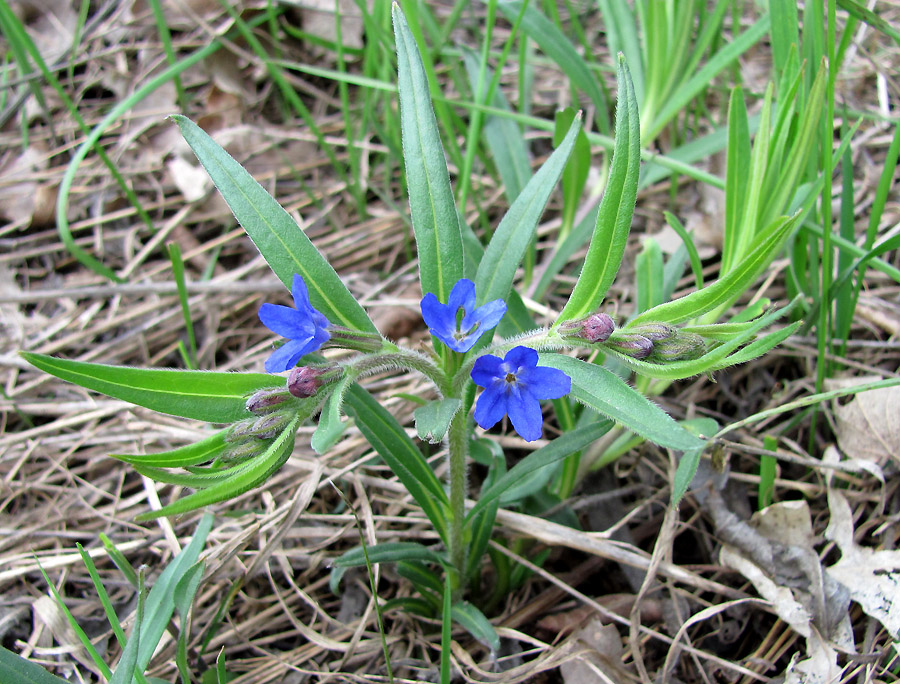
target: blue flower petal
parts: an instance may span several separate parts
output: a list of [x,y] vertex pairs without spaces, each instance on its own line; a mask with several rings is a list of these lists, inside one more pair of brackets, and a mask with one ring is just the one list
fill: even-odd
[[474,419],[479,426],[485,429],[489,429],[498,423],[507,412],[507,398],[504,384],[501,380],[500,382],[495,382],[488,386],[478,399],[474,414]]
[[543,417],[539,401],[526,389],[514,388],[509,394],[507,405],[507,411],[514,429],[526,441],[534,441],[540,438],[542,434]]
[[571,390],[571,380],[565,373],[553,368],[536,366],[539,356],[535,350],[522,346],[517,346],[507,352],[504,359],[491,355],[480,356],[475,361],[470,375],[475,383],[485,389],[477,399],[474,416],[477,423],[485,430],[492,427],[507,413],[514,428],[526,441],[534,441],[542,435],[543,418],[540,403],[542,399],[557,398],[566,394]]
[[292,281],[292,296],[296,308],[264,303],[259,309],[259,317],[263,324],[278,335],[288,338],[288,342],[274,352],[265,363],[266,370],[273,373],[282,372],[294,367],[301,357],[318,349],[331,337],[328,331],[330,323],[326,317],[312,306],[304,279],[296,273]]
[[540,366],[529,369],[525,378],[532,395],[539,400],[560,398],[571,392],[571,378],[562,371],[554,368]]
[[452,288],[446,304],[441,303],[433,293],[426,293],[421,302],[422,317],[429,328],[429,332],[454,351],[464,353],[472,349],[483,334],[495,327],[506,312],[506,303],[498,299],[476,308],[475,284],[470,280],[461,278]]
[[505,371],[501,370],[503,360],[496,356],[490,355],[484,355],[477,358],[474,363],[470,374],[474,382],[478,385],[485,388],[490,387],[494,380],[505,375]]

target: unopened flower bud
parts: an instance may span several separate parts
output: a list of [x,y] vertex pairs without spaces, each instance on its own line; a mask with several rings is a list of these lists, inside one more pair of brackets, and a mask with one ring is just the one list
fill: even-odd
[[280,388],[264,388],[251,395],[246,403],[246,409],[252,413],[259,415],[264,415],[273,411],[281,404],[288,399],[289,394]]
[[609,347],[626,355],[636,359],[643,359],[649,356],[652,352],[654,348],[654,343],[648,338],[636,333],[624,333],[610,338],[605,344]]
[[260,417],[256,420],[249,434],[256,438],[261,440],[272,439],[278,435],[289,420],[289,415],[286,413],[274,413]]
[[632,328],[629,331],[640,335],[653,342],[664,340],[674,337],[677,333],[677,329],[669,325],[661,323],[651,323]]
[[233,445],[220,454],[219,460],[226,465],[235,465],[246,461],[260,453],[261,446],[258,442],[254,440]]
[[308,398],[314,396],[323,383],[322,376],[326,373],[326,369],[306,366],[292,368],[287,380],[287,388],[291,395],[300,398]]
[[585,318],[564,322],[559,327],[558,331],[561,336],[583,340],[589,343],[597,343],[606,341],[615,329],[615,324],[612,318],[606,313],[595,313]]
[[663,340],[654,343],[652,359],[665,362],[696,359],[706,351],[706,343],[702,337],[693,333],[679,332],[676,336]]

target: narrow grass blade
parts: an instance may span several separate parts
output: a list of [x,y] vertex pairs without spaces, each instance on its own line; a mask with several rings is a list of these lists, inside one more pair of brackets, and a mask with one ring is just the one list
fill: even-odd
[[581,118],[576,116],[564,140],[526,186],[500,222],[480,262],[475,280],[479,303],[500,299],[506,300],[512,287],[516,272],[535,233],[536,227],[550,196],[563,172],[580,130]]
[[460,625],[479,641],[490,649],[492,658],[497,656],[500,646],[499,636],[493,626],[480,610],[468,602],[461,601],[453,604],[451,613],[454,621]]
[[635,272],[637,295],[637,312],[642,312],[663,303],[664,289],[663,283],[664,269],[662,251],[657,241],[651,237],[646,237],[644,242],[642,251],[637,255],[635,262]]
[[40,370],[83,387],[163,413],[215,423],[230,423],[251,416],[245,406],[247,397],[255,391],[263,388],[284,386],[284,378],[280,376],[246,373],[227,373],[122,367],[60,359],[40,354],[21,352],[22,357]]
[[639,107],[641,106],[645,90],[644,81],[643,53],[635,17],[635,11],[626,0],[599,0],[598,4],[605,26],[610,54],[623,53],[630,69]]
[[[555,62],[568,77],[571,83],[588,95],[596,109],[596,121],[601,133],[609,134],[608,107],[606,99],[591,70],[565,35],[532,4],[526,8],[522,22],[522,31],[535,41],[546,55]],[[522,10],[522,0],[499,0],[498,7],[510,22],[514,22]]]
[[[518,124],[513,119],[494,116],[487,116],[482,130],[483,136],[504,186],[507,201],[511,203],[516,199],[531,177],[532,173],[528,148]],[[478,75],[478,66],[475,55],[466,49],[463,54],[471,86],[474,90]],[[497,88],[490,103],[492,107],[511,113],[511,109],[501,89]],[[492,72],[487,69],[486,78],[493,78]]]
[[[130,684],[136,679],[138,675],[142,675],[146,665],[140,668],[138,660],[142,643],[142,637],[146,595],[142,586],[138,593],[137,607],[135,613],[135,622],[130,636],[120,659],[112,676],[109,680],[109,684]],[[153,646],[155,650],[162,635],[161,631]],[[143,571],[140,577],[143,578]]]
[[189,342],[190,360],[189,369],[194,370],[198,369],[197,343],[189,305],[185,276],[185,270],[179,245],[174,242],[167,244],[168,255],[172,264],[173,276],[175,280]]
[[640,124],[634,90],[624,59],[620,54],[617,64],[617,80],[619,96],[616,115],[616,139],[609,179],[599,210],[597,221],[581,274],[567,303],[553,327],[565,321],[584,317],[597,309],[614,279],[622,260],[634,210],[639,176],[640,158]]
[[356,547],[347,551],[333,561],[333,565],[339,568],[366,565],[367,561],[373,564],[406,561],[422,562],[446,565],[446,560],[440,554],[421,544],[413,542],[389,542],[368,547],[364,551],[363,547]]
[[399,7],[395,4],[392,11],[398,59],[398,86],[400,102],[402,133],[411,215],[417,245],[422,293],[434,293],[440,301],[447,301],[451,288],[463,276],[464,258],[460,223],[450,184],[449,174],[431,102],[426,74],[415,40]]
[[294,273],[304,277],[313,306],[324,314],[332,323],[363,331],[376,331],[374,324],[331,266],[287,212],[280,205],[249,173],[198,126],[184,116],[178,115],[172,118],[248,235],[286,288],[291,289]]

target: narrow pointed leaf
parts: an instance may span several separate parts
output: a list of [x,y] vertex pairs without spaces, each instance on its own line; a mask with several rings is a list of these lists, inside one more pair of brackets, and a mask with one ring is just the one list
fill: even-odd
[[355,421],[362,434],[406,488],[435,527],[442,539],[447,540],[447,519],[449,508],[449,500],[440,482],[416,445],[396,419],[365,390],[358,385],[353,385],[345,395],[345,410]]
[[635,205],[640,169],[640,121],[633,85],[624,59],[620,54],[617,65],[618,100],[616,114],[615,145],[607,188],[601,202],[594,231],[581,273],[574,289],[556,324],[588,315],[598,308],[615,277],[623,257]]
[[52,675],[40,666],[0,646],[0,681],[21,684],[68,684],[68,680]]
[[603,367],[574,358],[554,353],[540,353],[540,364],[556,368],[566,373],[572,379],[572,390],[570,395],[590,408],[612,419],[641,436],[661,446],[682,451],[705,447],[705,443],[690,434],[659,407],[627,384],[618,376]]
[[276,375],[133,368],[67,360],[39,354],[22,352],[23,358],[42,371],[86,388],[163,413],[215,423],[230,423],[251,416],[245,406],[247,397],[255,391],[263,388],[284,386],[284,378]]
[[[415,542],[389,542],[367,547],[366,551],[369,563],[373,564],[406,561],[413,561],[440,564],[446,564],[446,560],[433,550]],[[366,565],[366,559],[362,547],[355,547],[334,560],[333,565],[339,568]]]
[[227,479],[178,500],[160,509],[137,516],[136,520],[141,521],[150,520],[164,516],[177,515],[215,503],[234,498],[259,485],[286,462],[293,450],[295,431],[300,418],[294,418],[284,429],[263,454],[250,461],[248,466]]
[[320,415],[318,424],[311,440],[311,447],[320,455],[328,451],[338,440],[346,427],[346,423],[341,420],[341,410],[343,403],[343,398],[348,386],[353,382],[354,378],[346,374],[343,379],[335,385],[334,389],[325,402]]
[[225,441],[226,430],[221,430],[198,442],[173,450],[151,454],[141,454],[131,455],[111,454],[111,457],[133,464],[138,464],[150,467],[182,467],[195,465],[213,460],[228,447]]
[[534,235],[537,224],[562,173],[580,131],[581,119],[580,114],[574,120],[561,144],[528,183],[500,222],[480,262],[475,280],[476,290],[480,303],[507,298],[512,287],[515,274]]
[[462,404],[461,400],[456,397],[428,402],[414,411],[414,415],[417,433],[420,439],[433,443],[440,443],[448,431],[450,423]]
[[457,281],[463,277],[464,257],[461,229],[451,188],[449,173],[430,97],[428,84],[420,53],[406,20],[398,5],[394,4],[392,11],[398,61],[398,83],[403,149],[407,178],[411,216],[417,246],[422,293],[434,293],[440,301],[447,301],[450,290]]
[[302,275],[308,288],[311,303],[333,323],[359,330],[376,331],[374,324],[331,266],[287,212],[247,171],[198,126],[184,116],[174,115],[173,119],[228,204],[237,219],[285,287],[290,291],[294,274]]

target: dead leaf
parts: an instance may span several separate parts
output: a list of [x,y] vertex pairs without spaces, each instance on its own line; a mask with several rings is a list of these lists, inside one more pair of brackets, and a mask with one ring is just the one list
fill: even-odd
[[828,575],[847,589],[852,600],[859,604],[868,615],[877,619],[890,633],[895,640],[900,636],[900,550],[877,550],[859,546],[854,540],[854,531],[852,513],[848,502],[840,491],[829,487],[828,500],[831,518],[824,537],[835,542],[841,550],[841,560],[826,569]]
[[785,672],[784,679],[784,684],[839,684],[844,669],[837,666],[837,651],[825,642],[818,633],[814,632],[807,640],[807,658],[801,661],[798,654],[793,657]]
[[16,157],[10,157],[0,165],[0,218],[23,227],[48,225],[54,216],[57,186],[43,180],[48,164],[46,150],[34,143]]
[[[301,0],[298,4],[302,9],[302,22],[305,31],[324,40],[331,42],[337,42],[337,33],[334,0]],[[362,47],[363,21],[360,11],[353,0],[337,0],[338,8],[340,12],[341,41],[347,47],[358,49]]]
[[613,625],[606,625],[598,618],[593,620],[573,634],[572,639],[576,641],[576,653],[582,647],[582,654],[561,664],[559,669],[565,684],[617,684],[634,678],[621,663],[624,647],[617,627]]
[[[836,401],[832,402],[832,409],[835,419],[835,433],[841,450],[850,456],[883,465],[890,459],[897,460],[900,453],[900,412],[896,409],[900,402],[900,386],[865,391],[856,395],[847,403],[842,405]],[[830,380],[827,384],[828,389],[847,387],[883,379],[879,377],[872,376]]]

